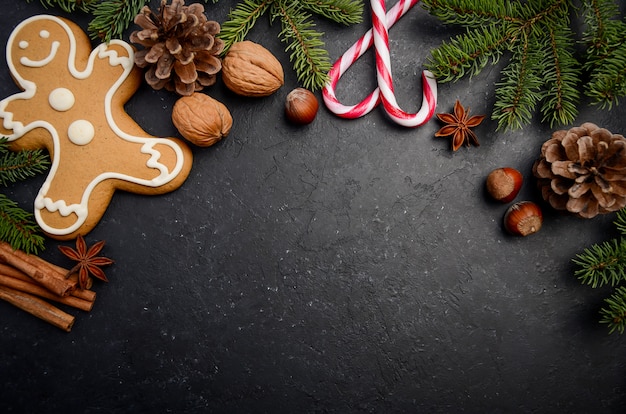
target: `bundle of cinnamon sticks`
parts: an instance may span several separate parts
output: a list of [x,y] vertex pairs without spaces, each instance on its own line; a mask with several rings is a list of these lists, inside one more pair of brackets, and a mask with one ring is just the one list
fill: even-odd
[[88,312],[92,309],[97,294],[89,286],[85,289],[79,289],[76,274],[66,277],[68,270],[48,262],[36,255],[27,254],[19,250],[15,250],[7,243],[0,241],[0,298],[29,313],[67,332],[71,330],[75,320],[74,316],[51,304],[45,300],[50,300],[66,306]]

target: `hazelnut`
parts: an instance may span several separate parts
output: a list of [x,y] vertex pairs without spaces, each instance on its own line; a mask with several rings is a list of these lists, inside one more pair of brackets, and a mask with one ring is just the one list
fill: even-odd
[[543,220],[542,211],[538,205],[529,201],[520,201],[509,207],[506,212],[504,218],[504,226],[507,231],[513,235],[526,236],[535,233],[540,230]]
[[522,186],[523,180],[523,176],[518,170],[507,167],[494,169],[487,177],[486,184],[487,190],[491,197],[501,202],[506,203],[513,201],[518,194]]
[[315,118],[318,111],[319,105],[317,98],[311,91],[303,88],[296,88],[289,93],[286,98],[285,109],[285,113],[288,119],[293,123],[302,125],[311,123]]

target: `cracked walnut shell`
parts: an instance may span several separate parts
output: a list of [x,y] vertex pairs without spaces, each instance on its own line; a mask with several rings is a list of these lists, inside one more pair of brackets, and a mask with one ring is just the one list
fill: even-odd
[[183,137],[197,146],[207,147],[213,145],[229,134],[233,122],[231,114],[225,105],[203,93],[194,93],[189,96],[184,96],[178,99],[173,108],[172,115],[172,120],[175,126]]
[[283,69],[280,63],[272,53],[262,46],[251,41],[246,40],[234,43],[228,51],[222,62],[222,79],[225,85],[232,91],[239,95],[251,97],[260,97],[269,96],[280,88],[284,83],[284,74]]

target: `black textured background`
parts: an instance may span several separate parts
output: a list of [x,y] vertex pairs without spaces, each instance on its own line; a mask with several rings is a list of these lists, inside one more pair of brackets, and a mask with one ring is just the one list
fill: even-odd
[[[598,311],[611,291],[581,285],[574,277],[571,259],[584,248],[617,235],[610,215],[586,221],[547,210],[542,232],[524,239],[505,235],[500,225],[506,206],[492,202],[484,195],[484,178],[494,167],[509,166],[520,169],[528,180],[519,198],[539,201],[529,169],[552,130],[537,121],[521,130],[500,132],[489,118],[476,130],[482,146],[451,152],[448,139],[433,137],[440,125],[435,119],[417,130],[394,126],[379,109],[359,120],[341,120],[321,106],[316,122],[303,128],[290,125],[283,117],[284,97],[298,84],[278,36],[279,26],[264,16],[248,37],[272,51],[285,64],[285,86],[269,98],[239,98],[219,83],[206,92],[227,105],[235,121],[230,136],[212,148],[194,148],[194,166],[184,186],[171,194],[153,197],[119,193],[87,241],[107,240],[104,254],[117,261],[107,272],[110,282],[94,284],[99,297],[91,314],[76,312],[77,320],[71,333],[65,333],[5,303],[0,303],[0,410],[4,412],[140,412],[299,413],[303,412],[438,413],[558,412],[577,413],[619,413],[626,402],[626,339],[600,326]],[[420,73],[431,49],[453,34],[418,5],[390,31],[394,76],[399,104],[408,111],[416,111],[421,102]],[[477,77],[439,86],[439,112],[450,112],[457,97],[475,113],[491,114],[499,67],[489,67]],[[176,136],[169,116],[176,96],[143,87],[129,103],[126,109],[150,134]],[[356,103],[374,87],[373,54],[368,52],[339,83],[338,96],[346,103]],[[369,12],[363,24],[347,28],[316,18],[333,62],[369,27]],[[35,14],[60,12],[20,0],[4,6],[0,19],[1,45],[18,21]],[[623,106],[606,113],[583,104],[576,125],[589,120],[618,133],[626,130]],[[3,189],[29,211],[42,177]],[[208,17],[222,23],[234,1],[206,5]],[[0,91],[3,98],[17,91],[4,64],[0,66]],[[52,239],[42,257],[67,266]],[[89,18],[78,13],[71,17],[86,29]]]

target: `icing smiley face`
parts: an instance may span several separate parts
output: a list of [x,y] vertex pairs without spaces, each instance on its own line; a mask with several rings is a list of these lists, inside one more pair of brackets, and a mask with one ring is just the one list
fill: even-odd
[[88,232],[99,222],[116,190],[122,190],[144,194],[161,194],[178,188],[185,180],[191,168],[192,153],[182,141],[172,138],[160,138],[149,135],[125,113],[124,105],[141,83],[142,75],[133,64],[133,48],[123,41],[115,40],[92,49],[90,40],[78,26],[64,19],[51,16],[35,16],[20,23],[10,35],[7,46],[7,63],[14,79],[23,91],[0,101],[0,134],[9,138],[15,148],[46,148],[50,153],[52,161],[49,174],[34,202],[34,214],[40,227],[50,236],[59,239],[71,239]]
[[[33,49],[29,40],[21,39],[18,43],[19,49],[24,51],[25,55],[20,58],[20,62],[23,66],[30,67],[42,67],[50,63],[55,57],[59,49],[60,43],[61,42],[55,41],[50,42],[50,48],[49,53],[45,57],[33,60],[32,58],[28,57],[28,51]],[[41,30],[39,33],[39,39],[35,41],[36,43],[43,42],[48,43],[47,40],[50,39],[50,32],[47,30]]]

